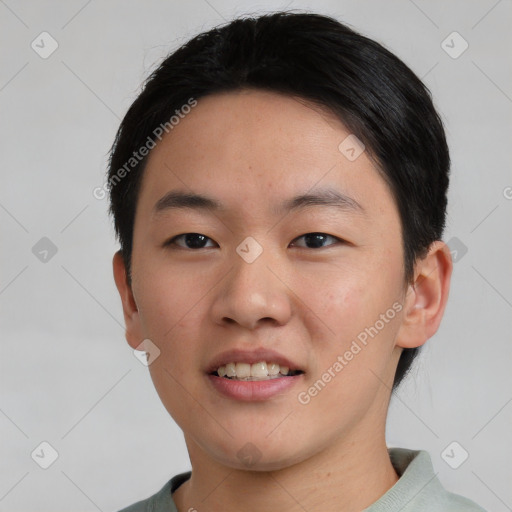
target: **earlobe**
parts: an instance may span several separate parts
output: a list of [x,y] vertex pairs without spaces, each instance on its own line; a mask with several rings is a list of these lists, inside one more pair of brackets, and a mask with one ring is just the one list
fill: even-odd
[[126,339],[131,347],[135,349],[139,346],[144,337],[141,332],[139,313],[138,309],[132,289],[127,280],[126,268],[121,251],[117,251],[114,255],[113,260],[113,271],[115,283],[121,299],[126,329]]
[[449,292],[450,282],[453,265],[449,249],[443,241],[436,241],[430,247],[426,257],[418,261],[415,266],[414,280],[409,287],[405,299],[403,320],[395,343],[402,348],[414,348],[422,345],[435,334],[440,324],[445,308]]

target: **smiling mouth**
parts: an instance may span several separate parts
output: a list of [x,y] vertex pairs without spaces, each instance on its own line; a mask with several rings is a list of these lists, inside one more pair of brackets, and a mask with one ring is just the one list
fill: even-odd
[[305,373],[301,370],[290,370],[287,366],[282,366],[276,363],[268,363],[263,361],[254,364],[244,363],[230,363],[220,366],[217,370],[210,373],[211,375],[232,380],[249,381],[258,381],[275,379],[285,377],[291,377]]

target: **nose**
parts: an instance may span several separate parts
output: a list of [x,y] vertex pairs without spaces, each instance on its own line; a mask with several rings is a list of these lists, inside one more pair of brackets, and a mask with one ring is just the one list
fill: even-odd
[[286,280],[281,276],[277,265],[264,252],[250,264],[236,254],[231,269],[222,281],[222,286],[216,288],[216,294],[211,311],[215,324],[236,324],[250,330],[256,329],[260,324],[268,323],[269,325],[282,326],[288,322],[292,314],[291,291],[286,284]]

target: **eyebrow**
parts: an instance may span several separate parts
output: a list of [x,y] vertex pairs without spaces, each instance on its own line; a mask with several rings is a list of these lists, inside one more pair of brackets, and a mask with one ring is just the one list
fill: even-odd
[[[279,215],[307,208],[313,206],[334,207],[344,211],[358,213],[363,213],[364,209],[356,200],[331,188],[326,188],[311,193],[307,193],[296,196],[286,200],[277,207],[271,210],[275,215]],[[155,216],[166,211],[176,209],[189,209],[216,212],[224,212],[228,209],[220,202],[213,198],[198,194],[175,190],[167,193],[155,203],[153,210]]]

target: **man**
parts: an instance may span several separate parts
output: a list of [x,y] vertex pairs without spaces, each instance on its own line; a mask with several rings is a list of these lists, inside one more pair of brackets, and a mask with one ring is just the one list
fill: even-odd
[[129,346],[147,351],[150,374],[165,408],[184,432],[193,471],[175,476],[157,493],[123,511],[161,510],[256,511],[271,509],[343,511],[426,510],[483,511],[472,501],[446,491],[435,476],[427,451],[386,447],[385,424],[391,391],[401,383],[420,347],[437,331],[446,305],[452,268],[449,250],[441,240],[445,219],[449,156],[442,124],[424,85],[401,61],[377,43],[358,34],[330,17],[313,14],[278,13],[237,20],[198,36],[173,53],[155,71],[121,123],[111,154],[109,174],[111,209],[121,248],[114,256],[114,276],[122,301]]

